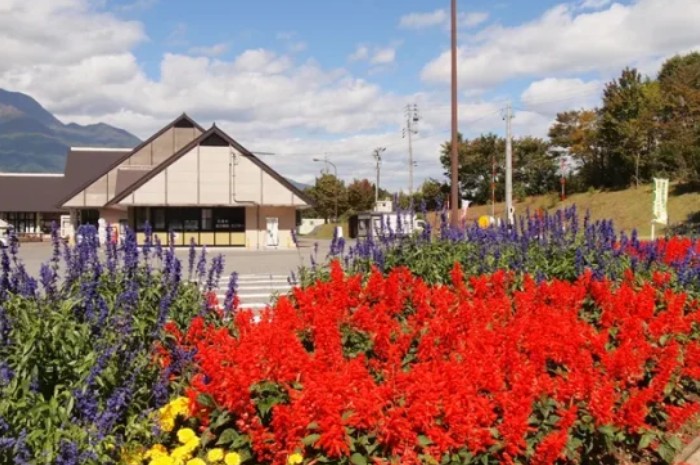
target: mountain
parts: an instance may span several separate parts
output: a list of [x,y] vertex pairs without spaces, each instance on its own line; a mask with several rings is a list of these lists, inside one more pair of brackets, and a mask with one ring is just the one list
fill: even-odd
[[44,108],[34,99],[26,94],[0,89],[0,171],[11,172],[63,172],[68,149],[72,146],[107,147],[134,147],[141,142],[138,138],[126,131],[103,123],[82,126],[75,123],[64,124]]
[[288,181],[297,188],[301,190],[302,191],[304,191],[309,188],[312,187],[311,185],[299,182],[293,180],[288,178]]

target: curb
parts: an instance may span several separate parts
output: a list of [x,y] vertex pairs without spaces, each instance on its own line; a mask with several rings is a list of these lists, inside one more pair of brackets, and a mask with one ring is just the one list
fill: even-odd
[[697,437],[687,445],[676,458],[673,463],[678,464],[685,462],[693,456],[700,448],[700,437]]

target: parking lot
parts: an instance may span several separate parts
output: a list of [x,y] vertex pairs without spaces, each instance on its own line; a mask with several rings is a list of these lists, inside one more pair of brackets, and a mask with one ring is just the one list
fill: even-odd
[[[224,256],[224,276],[228,276],[231,272],[235,271],[241,274],[282,274],[289,275],[292,271],[296,271],[301,265],[310,266],[310,258],[314,250],[315,241],[300,239],[299,249],[287,250],[248,250],[232,248],[208,248],[207,255],[210,264],[213,257],[220,254]],[[52,250],[50,241],[39,243],[22,243],[20,247],[20,257],[30,275],[38,277],[42,262],[46,263],[51,257]],[[317,260],[323,261],[328,253],[330,241],[324,240],[318,240]],[[183,264],[183,269],[187,268],[189,248],[177,248],[176,254]],[[200,253],[199,247],[196,253]]]

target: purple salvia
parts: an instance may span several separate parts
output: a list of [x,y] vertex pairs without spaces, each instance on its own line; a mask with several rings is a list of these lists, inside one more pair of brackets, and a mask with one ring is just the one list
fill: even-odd
[[203,246],[201,250],[200,256],[197,265],[197,272],[196,279],[198,284],[202,284],[206,275],[206,270],[207,260],[206,256],[207,252],[206,246]]
[[224,318],[227,319],[230,315],[233,310],[233,305],[238,289],[238,273],[234,272],[230,276],[226,294],[225,296],[223,312],[224,310]]
[[195,265],[196,255],[196,243],[194,239],[195,238],[191,238],[189,246],[188,257],[188,280],[191,282],[193,279],[193,274]]

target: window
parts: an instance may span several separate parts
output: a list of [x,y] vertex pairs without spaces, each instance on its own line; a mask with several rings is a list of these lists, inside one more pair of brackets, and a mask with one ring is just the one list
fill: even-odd
[[164,208],[157,208],[152,209],[153,231],[167,231],[166,222],[166,213]]
[[212,209],[206,208],[201,210],[201,225],[203,231],[209,231],[213,230],[213,220]]
[[214,224],[216,230],[236,232],[245,232],[245,208],[236,207],[234,208],[220,208],[214,209]]
[[36,213],[30,212],[7,212],[7,222],[12,225],[15,230],[17,234],[24,233],[32,233],[37,232],[36,223]]
[[148,210],[144,207],[139,207],[141,208],[136,208],[135,213],[135,227],[136,231],[145,231],[145,226],[148,221]]

